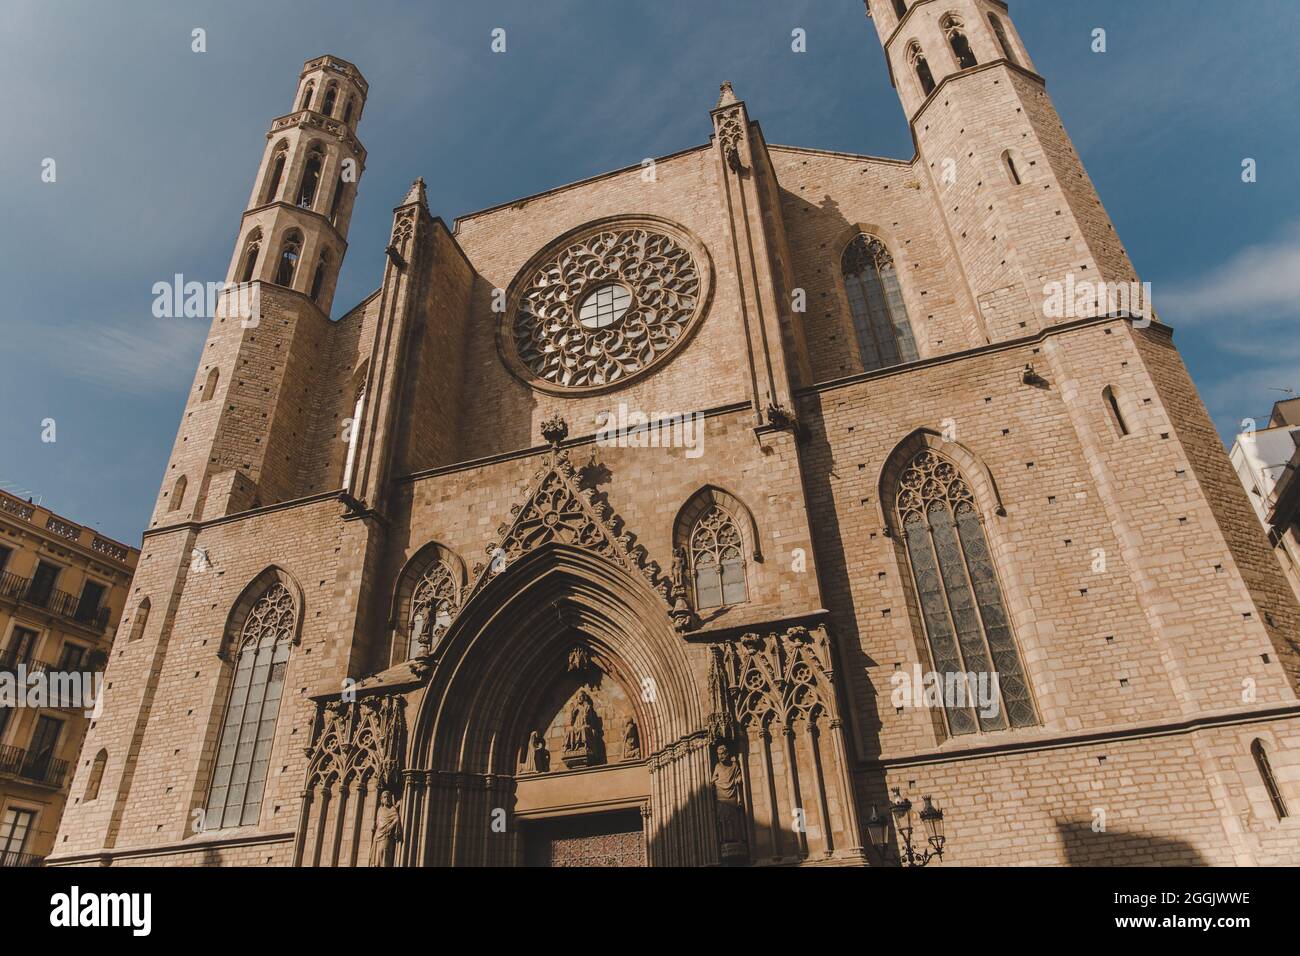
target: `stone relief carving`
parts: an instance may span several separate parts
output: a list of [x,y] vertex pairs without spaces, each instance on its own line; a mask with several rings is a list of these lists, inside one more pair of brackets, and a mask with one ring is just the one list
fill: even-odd
[[473,569],[475,579],[462,606],[469,603],[491,578],[526,553],[548,543],[554,542],[580,547],[600,554],[631,573],[640,575],[669,603],[669,582],[662,580],[659,564],[647,560],[645,547],[633,543],[634,537],[624,530],[622,521],[608,505],[603,494],[579,487],[579,479],[566,450],[558,447],[568,430],[562,419],[553,419],[543,423],[544,434],[552,447],[534,478],[534,486],[525,502],[511,508],[513,520],[498,527],[499,541],[487,544],[484,552],[491,560],[490,564],[476,563]]
[[549,769],[549,755],[543,734],[539,731],[535,730],[530,732],[529,740],[526,746],[525,757],[521,770],[522,773],[546,773]]
[[319,705],[313,742],[306,750],[308,758],[308,787],[327,786],[333,781],[349,784],[354,779],[385,789],[397,785],[404,757],[405,735],[404,699],[395,695],[361,697],[354,702],[332,701]]
[[623,754],[625,760],[640,759],[641,753],[639,730],[635,721],[630,717],[625,720],[623,735]]
[[652,225],[614,224],[577,237],[536,266],[517,295],[509,331],[518,360],[529,374],[552,386],[564,389],[595,388],[617,384],[650,367],[685,339],[692,324],[698,322],[706,288],[705,274],[684,240]]
[[602,733],[599,717],[596,713],[590,694],[583,690],[578,695],[576,700],[570,709],[564,749],[564,764],[570,768],[586,766],[599,762],[602,740]]
[[740,148],[744,133],[740,119],[740,114],[738,110],[718,117],[717,133],[721,147],[729,168],[734,172],[738,173],[744,169]]
[[829,645],[821,631],[816,638],[806,627],[792,627],[783,634],[749,634],[727,645],[724,655],[726,674],[736,718],[742,728],[754,723],[761,728],[773,722],[789,728],[797,719],[815,719],[822,714],[834,717]]

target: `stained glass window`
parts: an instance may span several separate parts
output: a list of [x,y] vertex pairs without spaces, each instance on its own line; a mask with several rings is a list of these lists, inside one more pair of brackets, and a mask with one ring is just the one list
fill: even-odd
[[842,269],[864,371],[869,371],[916,360],[918,356],[892,257],[880,239],[860,234],[847,248],[842,258]]
[[214,773],[207,803],[206,826],[212,828],[255,825],[258,821],[297,614],[295,601],[283,584],[276,583],[255,603],[243,627],[231,693],[221,734]]
[[747,588],[742,536],[733,518],[721,508],[713,506],[701,516],[692,530],[690,538],[690,553],[697,609],[705,609],[747,602]]
[[[954,735],[1036,725],[1038,719],[1002,595],[992,557],[972,493],[957,467],[928,448],[914,456],[900,478],[897,507],[935,670],[945,685],[944,707],[950,732]],[[997,695],[992,695],[994,673],[997,677]],[[953,687],[966,691],[952,694]]]

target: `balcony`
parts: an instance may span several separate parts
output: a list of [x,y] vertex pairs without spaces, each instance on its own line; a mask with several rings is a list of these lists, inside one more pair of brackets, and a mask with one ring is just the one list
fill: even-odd
[[32,579],[19,577],[15,574],[5,573],[0,576],[0,596],[9,597],[90,628],[101,631],[107,627],[111,610],[107,607],[91,607],[84,605],[78,597],[56,589],[40,590],[32,587]]
[[48,754],[35,754],[18,747],[0,747],[0,774],[19,778],[36,784],[58,788],[62,786],[68,765],[67,761],[54,759]]
[[25,658],[12,651],[0,652],[0,673],[16,674],[20,664],[24,667],[26,674],[31,675],[39,673],[47,673],[55,670],[55,666],[46,661]]
[[44,858],[33,854],[17,853],[0,853],[0,868],[33,868],[43,866]]

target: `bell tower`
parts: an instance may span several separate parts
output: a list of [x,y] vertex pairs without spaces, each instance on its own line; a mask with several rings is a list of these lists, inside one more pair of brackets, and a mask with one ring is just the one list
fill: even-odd
[[149,527],[201,521],[297,497],[308,487],[301,450],[312,423],[312,390],[319,381],[318,359],[331,329],[330,311],[346,246],[347,231],[366,154],[354,131],[365,107],[368,84],[354,64],[326,54],[306,62],[299,77],[290,112],[273,120],[226,275],[227,291],[218,303]]
[[1133,267],[1010,16],[1002,0],[867,0],[867,15],[873,20],[885,51],[890,76],[911,126],[918,153],[917,172],[932,190],[942,222],[956,252],[956,263],[976,305],[975,326],[988,342],[997,342],[1032,334],[1063,319],[1086,316],[1056,315],[1049,288],[1122,283],[1126,291],[1135,279]]
[[228,282],[268,282],[306,294],[328,316],[346,243],[348,225],[366,155],[354,132],[365,105],[368,84],[354,65],[327,54],[307,62],[300,75],[292,112],[273,120],[228,273]]

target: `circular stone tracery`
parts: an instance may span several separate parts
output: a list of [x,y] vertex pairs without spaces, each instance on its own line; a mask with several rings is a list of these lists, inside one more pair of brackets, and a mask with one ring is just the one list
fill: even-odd
[[529,264],[516,282],[508,334],[507,360],[533,386],[552,391],[593,390],[619,386],[656,363],[685,340],[698,322],[709,291],[709,268],[705,253],[684,235],[653,219],[606,223],[568,236]]

